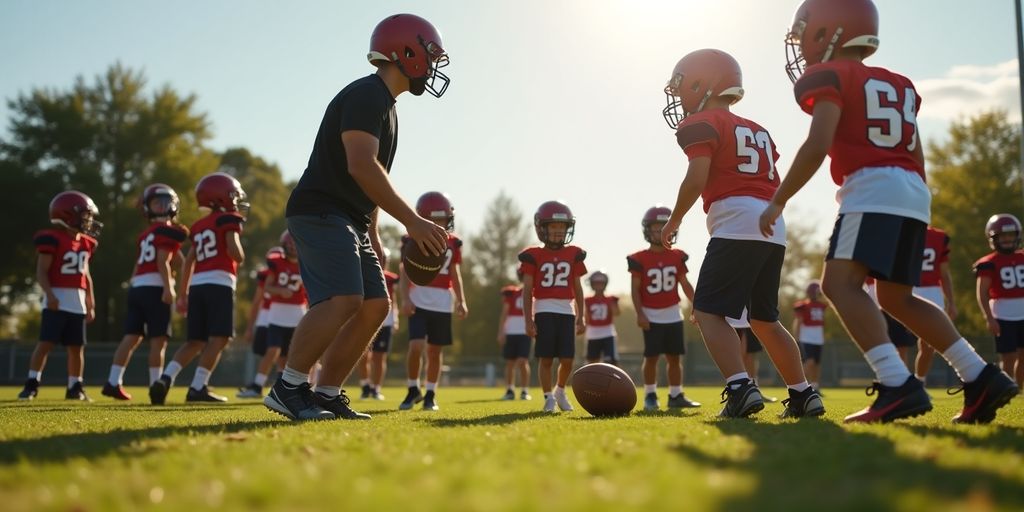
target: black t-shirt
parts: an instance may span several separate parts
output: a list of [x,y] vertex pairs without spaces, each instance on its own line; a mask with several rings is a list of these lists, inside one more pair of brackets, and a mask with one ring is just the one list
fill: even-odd
[[381,78],[374,73],[351,83],[337,94],[328,106],[319,129],[307,167],[290,197],[286,209],[286,216],[340,214],[350,217],[356,227],[366,231],[375,205],[349,173],[345,149],[341,140],[341,132],[349,130],[364,131],[378,138],[379,144],[377,159],[386,170],[390,171],[397,146],[398,131],[395,101]]

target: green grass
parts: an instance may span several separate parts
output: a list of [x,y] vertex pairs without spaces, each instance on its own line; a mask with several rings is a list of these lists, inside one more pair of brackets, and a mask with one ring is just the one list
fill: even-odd
[[[97,395],[95,404],[65,403],[62,389],[45,388],[35,402],[0,401],[0,510],[196,510],[214,507],[237,510],[525,510],[810,510],[1024,510],[1024,399],[1011,402],[991,426],[957,426],[950,423],[962,400],[934,389],[935,410],[927,416],[884,426],[843,426],[841,417],[869,403],[861,390],[831,390],[825,398],[829,412],[823,420],[783,421],[776,418],[782,404],[771,404],[753,420],[716,420],[719,389],[691,388],[687,395],[706,404],[695,412],[636,413],[623,419],[593,419],[583,412],[543,415],[540,400],[499,402],[500,389],[456,388],[440,390],[441,412],[396,411],[403,390],[387,389],[384,402],[355,402],[358,408],[374,414],[373,421],[294,424],[269,413],[260,404],[235,401],[226,405],[185,406],[183,388],[174,389],[165,407],[115,403]],[[145,389],[130,390],[144,402]],[[13,396],[18,390],[5,387],[2,395]],[[770,388],[767,393],[782,397],[784,391]]]

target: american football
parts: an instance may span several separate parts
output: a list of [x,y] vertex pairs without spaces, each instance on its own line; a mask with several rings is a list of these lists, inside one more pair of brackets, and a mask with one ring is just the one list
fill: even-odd
[[627,373],[615,366],[604,363],[593,363],[581,367],[573,374],[571,386],[577,402],[588,412],[595,416],[617,416],[629,414],[636,404],[637,398],[635,385]]
[[415,242],[410,241],[403,246],[402,255],[402,261],[406,275],[408,276],[411,282],[419,286],[425,286],[431,283],[439,273],[445,262],[446,255],[443,253],[437,256],[423,253]]

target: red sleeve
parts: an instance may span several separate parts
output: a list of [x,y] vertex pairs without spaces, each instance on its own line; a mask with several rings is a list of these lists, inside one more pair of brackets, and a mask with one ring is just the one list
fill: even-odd
[[991,278],[995,278],[995,264],[987,257],[979,260],[974,266],[974,270],[976,277],[987,276]]
[[588,271],[584,261],[587,255],[586,251],[578,248],[574,259],[575,261],[574,267],[576,268],[575,276],[580,277],[588,273]]
[[172,252],[179,250],[186,237],[185,232],[178,228],[170,226],[161,226],[154,230],[154,246]]
[[628,269],[631,274],[641,274],[643,271],[643,266],[634,255],[629,255],[631,256],[627,256],[627,265]]
[[36,234],[33,241],[37,252],[41,254],[53,254],[57,251],[59,244],[57,237],[52,233],[44,231]]
[[820,101],[832,102],[842,108],[843,102],[840,87],[840,77],[834,69],[827,67],[813,68],[804,73],[794,85],[795,98],[802,110],[809,114],[813,112],[815,102]]
[[536,276],[536,260],[530,249],[528,249],[521,252],[518,257],[519,261],[522,263],[520,267],[525,275]]
[[691,160],[701,157],[710,157],[718,146],[719,140],[719,135],[716,129],[707,121],[703,120],[691,123],[687,123],[685,119],[678,129],[676,135],[678,144]]

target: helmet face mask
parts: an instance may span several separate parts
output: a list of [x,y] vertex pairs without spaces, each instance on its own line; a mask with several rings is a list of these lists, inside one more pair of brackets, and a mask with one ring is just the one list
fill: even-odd
[[668,82],[663,91],[666,97],[666,105],[661,112],[669,128],[676,129],[681,121],[692,114],[703,111],[709,101],[714,97],[725,97],[732,104],[742,99],[744,92],[742,85],[742,73],[738,63],[730,54],[714,49],[702,49],[691,52],[678,61]]
[[1022,227],[1020,221],[1014,216],[1010,214],[996,214],[989,218],[986,225],[986,235],[989,241],[990,247],[995,251],[1004,254],[1011,254],[1016,251],[1021,247],[1022,239]]
[[807,66],[830,61],[838,51],[844,48],[856,48],[860,50],[863,58],[873,55],[879,45],[878,31],[879,21],[877,9],[871,0],[806,0],[796,9],[790,29],[784,39],[787,75],[795,83],[803,73]]
[[372,64],[377,65],[381,62],[393,63],[409,81],[409,92],[418,97],[426,92],[438,98],[444,94],[450,83],[450,78],[439,70],[449,65],[449,58],[443,47],[440,34],[430,22],[418,16],[410,14],[399,14],[388,17],[376,26],[370,39],[370,50],[367,57]]
[[180,207],[180,202],[177,193],[170,187],[160,183],[147,186],[140,200],[142,212],[146,218],[150,220],[161,219],[174,219],[178,214]]
[[443,192],[431,191],[421,195],[416,204],[416,211],[419,216],[430,220],[450,233],[454,231],[455,227],[455,217],[454,208],[449,198]]
[[98,220],[99,211],[92,199],[88,196],[78,191],[68,191],[57,194],[49,205],[50,220],[52,224],[61,226],[72,231],[87,235],[93,238],[98,238],[104,224]]
[[559,201],[548,201],[540,205],[534,216],[534,226],[539,239],[546,247],[558,249],[569,243],[573,240],[576,219],[567,205]]
[[236,212],[245,218],[248,214],[251,206],[247,200],[247,196],[237,179],[230,175],[222,172],[216,172],[203,177],[197,184],[195,190],[196,197],[199,209],[206,214],[212,211],[225,212]]
[[609,280],[607,274],[601,271],[596,271],[592,273],[588,279],[588,282],[590,286],[594,291],[599,293],[604,292],[607,286]]
[[[668,207],[660,206],[655,206],[648,209],[645,213],[641,223],[643,231],[644,240],[651,244],[661,246],[662,244],[662,229],[671,217],[671,211]],[[669,236],[669,244],[675,244],[677,239],[678,229]]]

